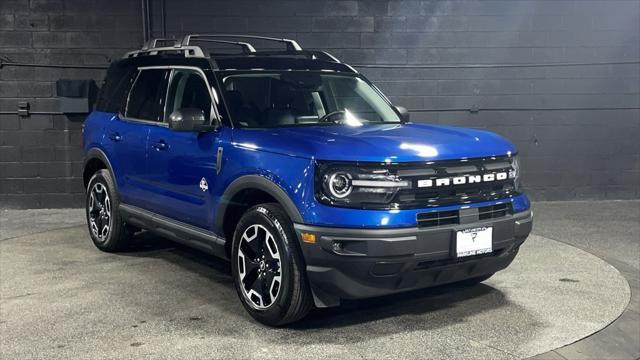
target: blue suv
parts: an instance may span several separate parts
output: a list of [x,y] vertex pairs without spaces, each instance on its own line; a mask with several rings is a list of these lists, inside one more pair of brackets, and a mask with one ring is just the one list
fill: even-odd
[[[378,296],[454,282],[474,285],[509,265],[532,229],[531,207],[519,184],[520,171],[514,145],[496,134],[479,130],[411,123],[406,109],[392,105],[381,91],[353,68],[325,52],[303,50],[295,41],[244,35],[191,35],[175,42],[157,38],[110,65],[95,108],[84,124],[86,215],[90,236],[97,247],[104,251],[124,250],[136,231],[149,231],[229,260],[238,296],[249,314],[266,325],[282,325],[303,318],[311,308],[337,306],[343,300]],[[281,43],[285,49],[257,51],[247,40]]]

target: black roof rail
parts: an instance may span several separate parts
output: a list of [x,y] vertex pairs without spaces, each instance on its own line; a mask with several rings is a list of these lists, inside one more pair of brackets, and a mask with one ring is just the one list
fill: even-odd
[[192,39],[196,39],[200,40],[208,38],[210,39],[215,38],[227,38],[250,39],[254,39],[279,42],[285,43],[288,51],[301,51],[302,47],[294,40],[281,38],[266,37],[262,36],[246,35],[224,34],[189,34],[184,36],[181,42],[181,46],[189,46]]
[[[248,54],[254,56],[302,56],[308,59],[315,60],[320,60],[330,62],[341,63],[337,58],[330,54],[324,51],[314,50],[303,50],[292,52],[288,51],[268,50],[263,50]],[[211,56],[216,58],[227,57],[237,57],[237,54],[211,54]]]

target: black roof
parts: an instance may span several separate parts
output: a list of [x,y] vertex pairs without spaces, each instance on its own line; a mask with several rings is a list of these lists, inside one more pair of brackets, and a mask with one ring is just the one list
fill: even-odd
[[127,67],[160,66],[180,65],[185,66],[194,66],[206,69],[210,68],[214,70],[295,70],[328,71],[351,73],[355,73],[355,70],[346,64],[334,61],[330,61],[322,59],[315,59],[294,54],[279,54],[277,55],[256,53],[255,55],[213,55],[209,58],[183,57],[185,56],[170,54],[162,54],[146,55],[133,58],[127,58],[116,61],[114,65]]
[[157,66],[169,66],[173,65],[192,66],[199,67],[204,69],[211,68],[210,59],[197,57],[187,57],[177,54],[170,54],[162,53],[164,54],[146,55],[137,57],[120,59],[113,64],[119,64],[119,66],[132,67]]
[[130,67],[153,66],[168,66],[172,65],[195,66],[205,69],[222,70],[296,70],[329,71],[351,73],[355,73],[354,69],[346,64],[340,62],[314,58],[297,54],[289,54],[285,53],[275,54],[265,54],[257,53],[249,55],[238,54],[228,55],[213,55],[209,58],[187,57],[181,55],[165,53],[161,54],[145,55],[137,57],[121,59],[113,63],[122,66]]
[[320,59],[288,53],[272,54],[263,54],[258,53],[250,55],[226,55],[218,56],[212,55],[211,58],[215,64],[214,68],[221,70],[253,70],[257,69],[272,70],[301,70],[346,72],[351,73],[355,72],[351,67],[345,64],[327,59]]

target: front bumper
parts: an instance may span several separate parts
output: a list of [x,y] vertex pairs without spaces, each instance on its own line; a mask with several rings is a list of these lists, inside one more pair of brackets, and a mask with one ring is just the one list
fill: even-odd
[[[338,306],[341,299],[355,299],[379,296],[454,282],[489,274],[504,269],[512,262],[519,248],[532,230],[533,213],[529,210],[499,218],[471,223],[425,228],[371,229],[333,228],[294,224],[299,240],[302,233],[315,235],[316,243],[300,242],[306,265],[307,274],[317,307]],[[455,241],[456,231],[481,226],[493,226],[492,253],[462,258],[456,258]]]

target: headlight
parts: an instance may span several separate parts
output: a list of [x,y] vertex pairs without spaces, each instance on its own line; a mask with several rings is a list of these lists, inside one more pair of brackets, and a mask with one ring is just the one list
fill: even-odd
[[509,178],[514,180],[514,187],[516,191],[520,191],[520,173],[521,175],[519,159],[517,155],[513,156],[513,157],[511,161],[511,165],[512,169],[509,172]]
[[326,176],[329,178],[324,182],[326,188],[333,198],[342,199],[348,196],[351,192],[353,188],[352,183],[352,178],[350,174],[345,172],[335,172]]
[[372,166],[363,167],[356,165],[348,165],[337,163],[319,163],[316,168],[316,198],[323,203],[339,206],[360,207],[358,208],[377,207],[388,204],[399,190],[412,187],[410,182],[401,180],[382,166],[378,167]]

